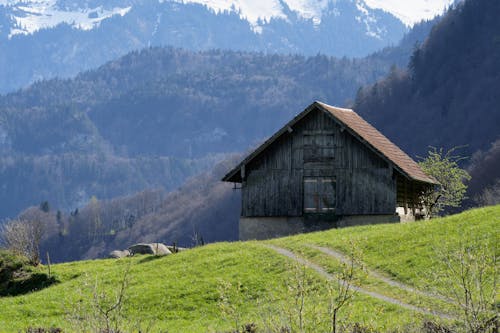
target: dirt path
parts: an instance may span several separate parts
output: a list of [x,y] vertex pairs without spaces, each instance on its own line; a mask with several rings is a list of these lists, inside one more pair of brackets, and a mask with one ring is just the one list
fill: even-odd
[[[436,299],[447,302],[451,304],[455,304],[452,300],[448,298],[428,292],[422,291],[414,288],[406,284],[393,280],[374,270],[367,269],[368,274],[377,279],[387,284],[410,292],[419,295]],[[309,244],[305,245],[319,251],[344,263],[349,263],[349,258],[342,253],[332,249]]]
[[[405,303],[401,301],[388,296],[371,291],[365,289],[357,286],[352,286],[352,290],[372,297],[385,302],[397,305],[403,308],[420,313],[428,315],[432,315],[440,317],[444,319],[455,319],[455,317],[447,314],[434,311],[426,310],[410,304]],[[275,251],[280,254],[289,258],[314,270],[322,276],[328,280],[335,280],[334,276],[330,274],[318,265],[296,255],[292,252],[288,250],[274,245],[266,244],[265,246]]]

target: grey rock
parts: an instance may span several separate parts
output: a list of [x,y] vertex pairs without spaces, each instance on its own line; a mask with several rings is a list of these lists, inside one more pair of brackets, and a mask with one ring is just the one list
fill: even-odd
[[161,243],[140,243],[130,246],[128,249],[132,255],[139,254],[144,254],[163,255],[167,255],[172,253],[168,248],[167,246]]
[[126,257],[131,255],[130,251],[128,250],[122,250],[124,251],[119,250],[115,250],[111,252],[110,252],[108,257],[118,259]]

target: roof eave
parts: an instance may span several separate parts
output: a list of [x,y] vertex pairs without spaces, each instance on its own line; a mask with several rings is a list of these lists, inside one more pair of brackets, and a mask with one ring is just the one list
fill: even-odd
[[241,177],[238,177],[238,171],[242,170],[241,169],[241,167],[239,164],[237,167],[233,169],[222,178],[221,180],[226,182],[241,183],[242,181]]
[[[240,177],[238,180],[237,176],[240,171],[242,167],[250,162],[264,150],[280,137],[284,134],[289,132],[293,125],[299,121],[316,108],[321,106],[319,102],[315,101],[281,128],[256,149],[251,153],[241,162],[224,176],[221,181],[231,182],[235,182],[240,183],[244,180]],[[236,179],[233,177],[236,176]]]

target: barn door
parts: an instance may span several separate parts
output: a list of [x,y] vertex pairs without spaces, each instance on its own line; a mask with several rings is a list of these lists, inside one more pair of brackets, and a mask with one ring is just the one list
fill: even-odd
[[335,211],[336,203],[336,181],[335,177],[304,177],[304,213],[331,213]]

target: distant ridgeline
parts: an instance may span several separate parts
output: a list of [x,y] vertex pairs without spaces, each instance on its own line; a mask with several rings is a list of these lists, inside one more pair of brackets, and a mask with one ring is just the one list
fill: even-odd
[[220,49],[289,54],[315,55],[320,53],[335,56],[361,57],[391,45],[396,45],[408,29],[398,18],[384,11],[367,7],[362,1],[332,1],[315,16],[288,7],[285,1],[280,1],[281,10],[276,14],[263,13],[264,18],[257,20],[242,17],[236,9],[218,12],[200,4],[166,1],[125,0],[121,1],[93,1],[94,9],[90,8],[91,4],[71,5],[58,0],[48,6],[31,1],[0,6],[0,88],[0,92],[12,91],[40,79],[55,77],[66,77],[100,65],[132,51],[146,47],[167,45],[192,50]]

